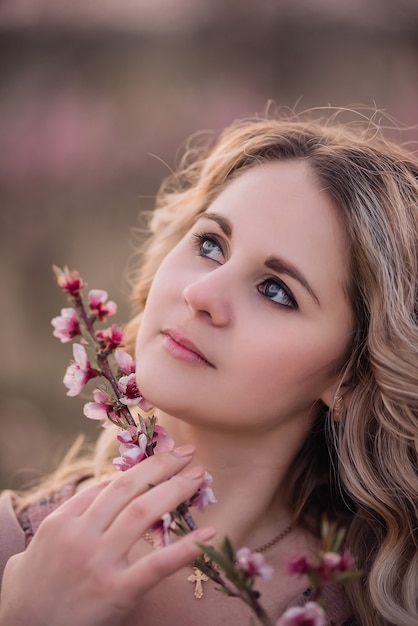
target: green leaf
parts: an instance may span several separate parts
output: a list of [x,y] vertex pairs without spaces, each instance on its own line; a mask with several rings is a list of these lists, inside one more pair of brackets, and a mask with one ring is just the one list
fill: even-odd
[[231,542],[227,536],[224,540],[223,544],[221,546],[221,550],[222,552],[228,560],[232,563],[234,563],[236,558],[236,555]]
[[193,561],[193,567],[199,568],[198,569],[212,579],[213,575],[213,571],[208,564],[206,564],[203,558],[196,559],[198,560]]

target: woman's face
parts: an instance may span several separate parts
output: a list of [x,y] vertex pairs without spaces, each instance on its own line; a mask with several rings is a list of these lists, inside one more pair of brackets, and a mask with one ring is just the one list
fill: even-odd
[[137,341],[137,378],[142,394],[164,412],[190,422],[226,429],[274,429],[289,421],[305,429],[317,413],[320,399],[327,404],[332,400],[354,328],[352,309],[346,295],[348,284],[348,246],[341,217],[328,195],[320,188],[308,166],[300,160],[258,164],[232,181],[198,220],[193,228],[165,258],[154,279]]

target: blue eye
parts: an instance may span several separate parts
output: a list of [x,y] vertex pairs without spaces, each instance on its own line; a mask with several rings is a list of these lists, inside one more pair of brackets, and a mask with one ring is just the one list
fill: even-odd
[[219,243],[216,238],[212,235],[202,234],[195,234],[194,236],[196,249],[199,255],[203,257],[211,259],[220,263],[223,261],[223,252],[221,247]]
[[266,298],[279,305],[294,309],[298,308],[297,302],[288,288],[278,279],[267,279],[258,286],[259,292]]

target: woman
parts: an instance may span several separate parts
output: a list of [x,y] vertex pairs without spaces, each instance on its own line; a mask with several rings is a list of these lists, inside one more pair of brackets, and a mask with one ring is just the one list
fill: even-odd
[[[132,349],[136,341],[137,378],[143,395],[155,406],[158,420],[180,447],[175,453],[158,454],[107,484],[78,484],[78,493],[45,519],[25,552],[12,558],[5,572],[0,611],[0,626],[24,624],[79,625],[248,623],[247,609],[208,586],[198,603],[191,592],[187,564],[197,556],[196,541],[218,543],[226,534],[236,546],[244,544],[255,550],[269,546],[265,557],[275,570],[273,583],[259,585],[265,607],[275,620],[287,607],[305,602],[307,581],[286,576],[286,564],[293,553],[313,554],[318,546],[319,521],[323,512],[348,526],[346,544],[364,577],[346,587],[347,599],[329,592],[328,623],[341,625],[353,616],[361,626],[411,626],[417,623],[418,553],[417,407],[418,159],[384,140],[376,128],[346,127],[334,123],[257,119],[234,123],[204,155],[187,154],[178,173],[161,188],[150,224],[151,233],[133,295],[137,314],[127,328]],[[161,550],[153,550],[142,537],[155,520],[194,493],[203,480],[205,469],[211,473],[218,504],[206,511],[197,531]],[[94,461],[61,471],[61,481],[92,475]],[[99,456],[113,457],[107,432],[99,443]],[[21,520],[24,506],[39,498],[39,493],[17,504]]]

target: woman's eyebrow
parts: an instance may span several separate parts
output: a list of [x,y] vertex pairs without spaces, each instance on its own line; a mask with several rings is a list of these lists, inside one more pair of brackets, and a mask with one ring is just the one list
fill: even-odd
[[[298,269],[293,265],[285,261],[274,256],[269,256],[265,262],[265,267],[279,273],[288,275],[299,282],[307,291],[320,307],[320,302],[317,296],[308,281]],[[226,236],[231,237],[232,233],[232,223],[226,218],[216,213],[207,212],[202,214],[200,217],[209,219],[217,223]]]
[[271,256],[266,259],[265,264],[266,267],[280,274],[285,274],[291,277],[299,282],[308,292],[320,307],[320,302],[317,296],[307,280],[300,272],[296,267],[289,263],[283,260],[273,256]]
[[231,237],[232,233],[232,225],[230,221],[224,217],[216,213],[205,212],[199,217],[207,218],[216,222],[220,227],[226,236]]

